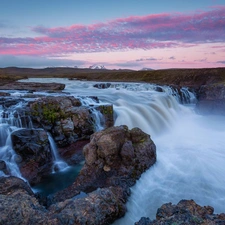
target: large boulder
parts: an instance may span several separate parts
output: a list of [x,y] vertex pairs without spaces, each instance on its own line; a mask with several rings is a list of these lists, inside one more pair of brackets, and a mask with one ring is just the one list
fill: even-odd
[[223,84],[219,85],[215,84],[213,85],[207,85],[201,86],[198,92],[198,102],[196,106],[196,111],[199,113],[203,114],[207,114],[224,115],[225,113],[225,87]]
[[[35,127],[41,127],[49,131],[52,135],[55,141],[59,147],[64,147],[69,145],[81,139],[89,139],[91,134],[95,133],[95,123],[98,123],[94,110],[102,111],[92,105],[86,106],[82,106],[81,101],[77,98],[70,96],[58,96],[56,97],[44,97],[32,102],[29,104],[31,117]],[[107,112],[102,114],[106,121],[113,121],[113,113],[108,113],[109,109],[104,111]],[[105,123],[105,127],[113,124],[109,122]],[[93,102],[97,99],[93,98]],[[110,114],[111,120],[109,117]]]
[[18,164],[23,177],[28,180],[30,184],[35,184],[39,182],[43,176],[48,174],[51,172],[53,157],[52,159],[52,154],[49,142],[47,132],[42,129],[20,129],[15,131],[11,134],[12,144],[15,152],[19,155],[21,159]]
[[99,188],[114,186],[119,186],[126,190],[130,187],[135,184],[136,179],[138,179],[142,173],[155,163],[156,159],[156,149],[155,145],[148,134],[145,133],[138,128],[133,128],[132,130],[128,130],[127,126],[120,126],[116,127],[112,127],[95,133],[91,136],[90,143],[85,146],[83,150],[85,158],[85,163],[76,180],[71,186],[64,190],[57,193],[53,196],[53,201],[61,201],[65,199],[70,198],[82,191],[87,193]]
[[56,204],[49,207],[48,220],[46,220],[46,224],[53,224],[62,225],[66,224],[93,225],[106,225],[110,224],[116,220],[124,215],[126,211],[125,203],[125,199],[128,197],[124,194],[122,189],[118,187],[112,187],[106,188],[99,189],[93,192],[82,198],[72,198]]
[[0,177],[0,224],[9,225],[17,225],[40,224],[44,224],[45,219],[45,215],[47,210],[39,204],[32,191],[28,185],[22,180],[18,178],[14,177]]
[[214,210],[213,207],[209,206],[205,206],[203,207],[195,203],[195,201],[191,200],[182,200],[176,205],[172,205],[172,203],[167,203],[163,205],[157,210],[156,218],[157,219],[152,221],[148,218],[141,218],[140,221],[135,223],[135,225],[155,225],[170,224],[195,225],[197,224],[208,225],[225,224],[225,215],[224,213],[220,214],[213,214]]

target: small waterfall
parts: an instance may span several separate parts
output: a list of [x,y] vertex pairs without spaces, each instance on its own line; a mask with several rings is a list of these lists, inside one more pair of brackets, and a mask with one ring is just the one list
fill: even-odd
[[79,101],[80,100],[82,105],[90,107],[91,115],[92,113],[92,118],[94,122],[94,131],[96,132],[104,129],[105,125],[105,122],[104,117],[100,111],[95,106],[103,105],[102,104],[98,99],[93,97],[79,97]]
[[50,145],[52,153],[54,159],[53,170],[52,172],[54,173],[58,171],[61,171],[67,168],[68,168],[68,164],[62,160],[58,153],[58,150],[56,145],[51,135],[50,134],[49,132],[48,134],[48,138]]
[[183,87],[179,89],[175,87],[165,86],[164,85],[163,90],[167,93],[175,97],[179,103],[184,104],[196,104],[197,100],[196,95],[194,91],[189,89],[188,87]]
[[104,129],[105,121],[103,116],[101,112],[95,108],[91,108],[92,116],[92,117],[94,121],[94,129],[95,127],[94,131],[96,132]]
[[[11,175],[22,178],[20,171],[18,167],[17,162],[21,160],[21,158],[17,155],[13,149],[11,139],[11,133],[16,130],[22,128],[27,128],[31,126],[31,120],[26,118],[24,114],[21,115],[20,110],[23,106],[22,102],[7,109],[3,109],[1,106],[0,113],[0,161],[2,166],[1,167],[0,176],[4,176]],[[27,119],[29,122],[29,124],[26,123]]]

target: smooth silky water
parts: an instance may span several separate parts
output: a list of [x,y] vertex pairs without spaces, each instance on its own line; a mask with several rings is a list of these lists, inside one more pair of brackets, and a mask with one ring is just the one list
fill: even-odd
[[115,222],[113,225],[132,224],[144,216],[154,219],[157,209],[164,203],[171,202],[176,204],[182,199],[194,199],[199,205],[210,205],[214,207],[216,213],[225,212],[225,125],[225,116],[203,116],[199,115],[194,112],[194,99],[193,94],[189,94],[190,105],[182,105],[178,103],[178,98],[169,87],[162,87],[164,92],[157,92],[155,85],[141,83],[137,84],[131,83],[112,83],[111,87],[107,89],[99,89],[92,87],[95,82],[79,81],[72,81],[65,79],[57,79],[34,79],[24,80],[24,82],[34,81],[39,82],[57,82],[66,84],[65,92],[69,93],[74,96],[97,96],[103,104],[111,103],[114,107],[115,121],[115,125],[126,124],[129,128],[138,127],[150,134],[157,147],[157,162],[149,170],[145,172],[137,182],[131,189],[131,195],[127,204],[127,213],[123,218]]

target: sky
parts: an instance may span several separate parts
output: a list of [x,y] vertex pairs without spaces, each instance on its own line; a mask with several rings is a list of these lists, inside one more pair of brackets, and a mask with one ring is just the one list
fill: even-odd
[[0,67],[7,67],[11,66],[39,68],[62,66],[86,68],[94,64],[103,65],[108,69],[130,69],[139,70],[145,68],[157,69],[176,68],[188,68],[225,67],[225,0],[190,0],[186,1],[180,0],[0,0]]

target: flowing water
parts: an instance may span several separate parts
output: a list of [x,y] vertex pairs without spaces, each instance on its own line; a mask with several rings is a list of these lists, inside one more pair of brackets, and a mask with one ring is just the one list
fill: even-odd
[[[5,111],[1,105],[0,112],[0,162],[1,160],[3,167],[1,172],[0,170],[0,176],[4,176],[8,173],[14,176],[16,176],[22,178],[21,174],[17,165],[17,160],[19,160],[18,156],[13,149],[11,139],[11,133],[16,130],[21,128],[24,127],[30,128],[31,124],[30,125],[30,120],[27,124],[26,120],[22,120],[24,115],[20,115],[19,110],[22,106],[23,107],[22,103],[19,103],[15,105],[10,107],[6,110]],[[4,170],[8,172],[3,172]]]
[[[225,212],[225,146],[225,116],[205,116],[197,115],[194,110],[195,98],[193,93],[190,93],[188,89],[183,88],[182,93],[182,99],[178,96],[176,91],[168,87],[156,87],[158,86],[142,83],[113,83],[108,89],[99,89],[92,87],[95,82],[79,81],[70,81],[66,79],[58,79],[34,79],[24,80],[24,82],[34,81],[39,82],[58,82],[66,84],[65,92],[69,93],[74,96],[97,96],[103,104],[112,103],[114,108],[115,125],[127,124],[129,128],[139,127],[145,132],[150,134],[157,147],[157,160],[156,164],[143,174],[136,184],[131,189],[131,195],[127,204],[128,211],[125,217],[115,222],[116,225],[128,224],[132,224],[137,221],[143,216],[147,216],[153,219],[158,207],[167,202],[177,203],[180,199],[194,199],[198,204],[205,205],[212,205],[215,209],[215,213]],[[187,103],[181,106],[180,102]]]
[[68,166],[68,164],[63,160],[61,158],[58,153],[58,150],[53,138],[52,137],[49,132],[48,134],[48,138],[50,145],[52,153],[54,160],[52,171],[54,173],[58,171],[61,171],[67,168]]

